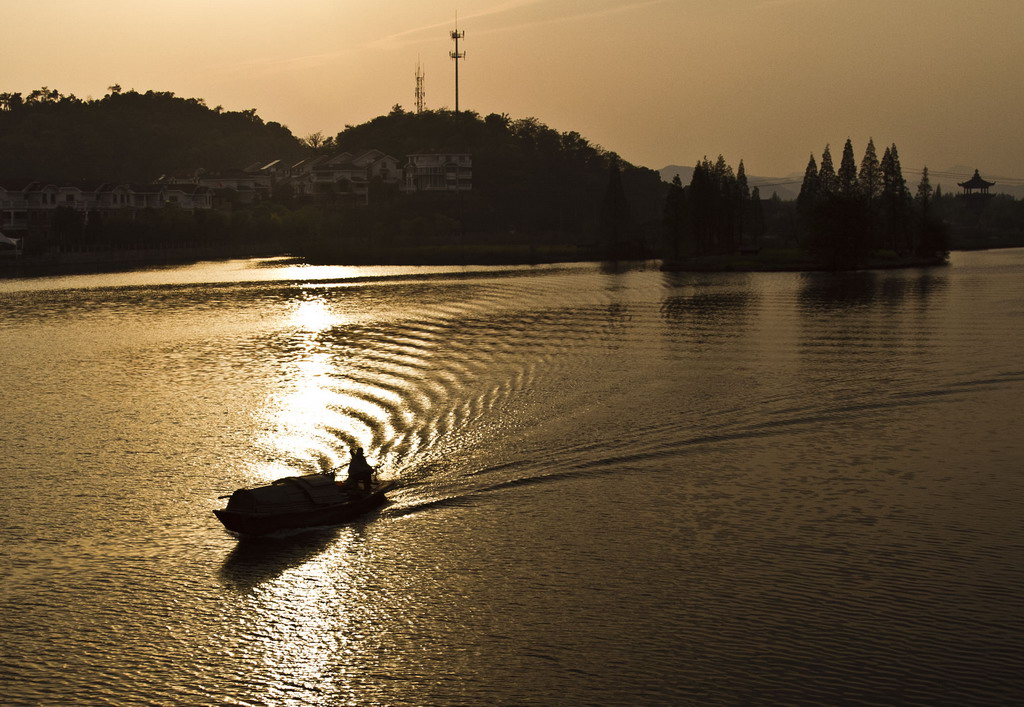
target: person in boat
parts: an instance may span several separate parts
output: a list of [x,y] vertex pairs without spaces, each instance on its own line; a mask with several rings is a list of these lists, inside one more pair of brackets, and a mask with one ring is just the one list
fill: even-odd
[[372,467],[368,462],[363,452],[362,448],[355,448],[351,455],[351,460],[348,469],[348,474],[347,481],[357,487],[362,485],[364,489],[368,491],[372,489],[372,480],[374,472]]

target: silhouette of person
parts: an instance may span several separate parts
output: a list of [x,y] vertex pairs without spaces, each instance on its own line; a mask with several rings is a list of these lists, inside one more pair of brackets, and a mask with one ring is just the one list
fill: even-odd
[[368,491],[372,489],[372,478],[374,470],[367,461],[363,452],[362,448],[355,448],[351,455],[351,459],[348,469],[348,481],[357,486],[362,485],[364,489]]

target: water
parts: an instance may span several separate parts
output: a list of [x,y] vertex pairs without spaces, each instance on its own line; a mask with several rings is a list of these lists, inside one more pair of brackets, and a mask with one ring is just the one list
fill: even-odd
[[[1020,658],[1024,644],[1024,538],[1020,501],[1024,493],[1024,361],[1024,250],[955,254],[949,268],[854,274],[664,274],[643,267],[619,272],[593,265],[528,268],[307,268],[280,260],[212,263],[118,274],[0,281],[0,386],[3,410],[0,511],[0,693],[9,705],[409,705],[1006,704],[1024,695]],[[211,512],[233,488],[346,462],[349,444],[360,444],[400,486],[382,512],[355,524],[242,543],[222,530]]]

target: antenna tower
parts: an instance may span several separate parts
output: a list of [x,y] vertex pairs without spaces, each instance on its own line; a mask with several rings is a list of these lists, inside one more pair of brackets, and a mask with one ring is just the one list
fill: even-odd
[[465,52],[459,52],[459,40],[465,38],[465,32],[457,30],[457,15],[456,17],[456,28],[450,34],[455,44],[455,50],[450,52],[450,56],[455,62],[455,111],[459,112],[459,61],[464,60],[466,56]]
[[415,106],[417,114],[418,113],[422,112],[425,108],[424,75],[421,65],[418,60],[416,70]]

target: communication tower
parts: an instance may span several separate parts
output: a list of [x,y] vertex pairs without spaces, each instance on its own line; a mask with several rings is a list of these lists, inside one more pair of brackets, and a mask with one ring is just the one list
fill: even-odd
[[422,112],[425,108],[424,75],[421,65],[418,60],[416,69],[415,108],[417,113]]
[[467,53],[459,51],[459,40],[464,38],[466,32],[457,30],[457,16],[456,19],[456,28],[450,34],[455,44],[455,50],[450,52],[450,56],[455,62],[455,111],[459,112],[459,61],[465,59]]

